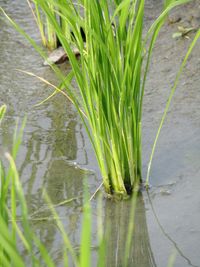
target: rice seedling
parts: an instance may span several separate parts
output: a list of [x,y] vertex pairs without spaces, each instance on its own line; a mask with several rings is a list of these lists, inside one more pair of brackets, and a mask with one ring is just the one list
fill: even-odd
[[41,37],[42,43],[44,47],[47,47],[47,39],[45,34],[45,30],[44,27],[45,27],[43,22],[39,8],[39,7],[36,2],[34,5],[34,9],[33,10],[32,3],[32,2],[28,0],[27,1],[29,6],[32,12],[34,18],[38,27]]
[[[33,2],[38,5],[48,19],[69,59],[72,69],[68,76],[64,76],[55,66],[51,66],[62,81],[57,89],[58,93],[65,88],[69,98],[75,106],[82,120],[94,149],[103,180],[105,191],[109,194],[115,194],[125,199],[142,182],[141,128],[143,99],[146,79],[154,45],[160,30],[170,10],[179,5],[190,2],[192,0],[166,0],[162,12],[149,29],[145,37],[143,36],[144,0],[100,1],[79,0],[75,6],[70,0],[68,5],[52,0],[43,1],[39,0]],[[181,72],[199,36],[199,30],[182,64],[169,98],[166,107],[153,147],[148,170],[148,178],[157,140],[164,121]],[[74,37],[71,42],[76,46],[80,53],[80,60],[77,61],[70,43],[63,31],[54,13],[67,24]],[[45,57],[41,50],[20,27],[10,20],[14,27],[26,37],[41,55]],[[77,95],[71,82],[73,76],[79,88],[79,95]],[[86,39],[85,45],[80,29],[83,29]]]
[[[52,0],[44,1],[36,0],[45,14],[51,22],[61,43],[69,58],[76,81],[80,90],[81,97],[75,95],[68,85],[66,89],[78,110],[85,125],[93,146],[102,175],[105,189],[108,194],[115,193],[126,197],[142,180],[141,131],[142,105],[146,78],[152,52],[155,41],[169,11],[174,7],[190,1],[184,0],[175,1],[175,0],[166,1],[162,13],[150,28],[143,41],[143,35],[144,0],[138,1],[111,1],[109,6],[108,1],[99,1],[92,3],[89,1],[77,1],[82,8],[82,13],[72,4],[66,8],[59,3]],[[77,62],[68,42],[59,25],[48,6],[49,3],[53,5],[55,10],[60,10],[62,6],[62,15],[59,11],[58,14],[69,26],[75,36],[74,40],[75,44],[80,52],[80,62]],[[86,48],[84,45],[80,32],[81,27],[83,28],[86,36]]]
[[[42,42],[43,46],[48,48],[49,50],[53,50],[57,48],[59,44],[56,34],[56,33],[49,20],[48,17],[43,14],[40,8],[39,4],[31,0],[27,0],[27,1],[37,25],[40,32]],[[49,8],[54,13],[55,19],[57,19],[59,23],[64,35],[70,40],[70,31],[68,25],[61,17],[57,16],[56,17],[56,12],[54,12],[54,7],[50,4],[48,4]],[[59,0],[60,5],[65,6],[70,5],[64,0]],[[62,12],[62,8],[58,11]]]
[[[74,41],[80,52],[81,56],[80,63],[76,60],[66,39],[60,27],[48,5],[50,2],[58,11],[61,7],[56,1],[37,1],[43,11],[50,20],[63,47],[69,57],[75,78],[79,87],[82,99],[76,96],[70,90],[70,95],[78,110],[86,127],[95,151],[102,175],[106,192],[110,194],[114,192],[115,194],[126,195],[141,181],[141,108],[140,104],[143,96],[141,82],[141,70],[143,53],[142,34],[142,26],[144,7],[144,1],[140,2],[136,9],[136,2],[127,1],[123,1],[119,4],[115,2],[114,10],[112,16],[109,12],[109,7],[107,1],[96,2],[91,4],[90,1],[78,2],[83,5],[84,13],[83,17],[76,10],[75,5],[70,5],[67,9],[62,7],[62,14],[58,13],[69,25],[75,37]],[[85,49],[79,28],[83,27],[85,32],[87,43]]]

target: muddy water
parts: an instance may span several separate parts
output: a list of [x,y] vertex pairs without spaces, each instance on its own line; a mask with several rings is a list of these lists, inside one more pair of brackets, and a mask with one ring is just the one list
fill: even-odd
[[[26,195],[33,224],[41,239],[45,244],[58,266],[62,266],[62,245],[53,218],[47,221],[50,215],[43,200],[43,188],[47,191],[55,205],[67,199],[73,199],[68,204],[58,206],[57,210],[68,232],[74,247],[78,249],[79,239],[81,228],[81,212],[83,189],[83,181],[86,176],[92,193],[98,187],[101,181],[99,172],[92,149],[81,123],[74,108],[66,98],[60,95],[56,96],[49,101],[37,107],[35,105],[51,94],[53,90],[36,79],[17,72],[15,68],[32,71],[56,84],[56,78],[50,69],[42,65],[42,60],[26,41],[11,28],[2,17],[0,21],[0,104],[4,103],[8,104],[8,110],[0,135],[0,152],[2,157],[5,151],[10,150],[13,131],[17,119],[22,120],[26,114],[28,118],[25,130],[23,142],[18,155],[17,163],[24,190]],[[136,220],[134,237],[131,242],[131,252],[128,260],[129,266],[142,267],[157,266],[162,267],[166,266],[170,256],[176,252],[175,267],[200,266],[200,199],[199,195],[200,183],[200,89],[199,85],[200,61],[200,44],[198,43],[186,67],[181,79],[167,118],[161,133],[154,159],[150,180],[152,187],[149,194],[145,193],[139,198],[136,210]],[[170,17],[173,21],[180,16],[180,22],[166,25],[162,31],[157,42],[147,83],[144,105],[143,134],[143,172],[145,176],[148,161],[152,144],[164,106],[180,62],[191,40],[184,38],[173,40],[171,35],[177,31],[177,25],[189,27],[200,25],[200,7],[198,1],[175,11]],[[106,265],[112,267],[123,266],[123,257],[127,227],[127,221],[132,219],[130,213],[130,202],[116,203],[108,200],[103,202],[104,208],[104,219],[105,231],[109,231],[107,242],[109,256],[106,260]],[[39,35],[29,10],[25,1],[0,0],[1,6],[25,28],[30,35],[39,43]],[[146,29],[161,8],[160,1],[151,0],[147,2],[145,25]],[[94,242],[92,259],[96,262],[96,237],[97,233],[94,226],[93,238]],[[96,208],[97,202],[92,200],[94,224],[97,216]],[[66,72],[69,67],[65,64],[61,66]]]

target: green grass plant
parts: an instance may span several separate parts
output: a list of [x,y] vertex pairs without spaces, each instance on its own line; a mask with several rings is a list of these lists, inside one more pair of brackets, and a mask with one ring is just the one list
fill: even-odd
[[[55,31],[50,21],[47,16],[44,15],[38,3],[31,0],[27,0],[29,6],[32,12],[34,18],[38,27],[40,33],[43,46],[48,48],[49,50],[53,50],[57,48],[58,46],[58,39]],[[54,14],[55,19],[57,19],[59,23],[64,35],[70,40],[70,31],[68,25],[62,18],[62,17],[57,16],[57,12],[55,11],[53,6],[49,3],[48,5],[50,10],[51,10],[52,14]],[[59,0],[60,5],[67,7],[70,4],[65,0]],[[62,8],[58,11],[62,13]]]
[[[108,194],[116,194],[125,199],[142,182],[142,169],[141,128],[143,101],[146,79],[155,42],[169,12],[174,8],[192,0],[169,0],[165,1],[162,13],[154,22],[144,36],[143,30],[144,8],[145,0],[99,1],[80,0],[75,4],[67,0],[68,5],[63,5],[62,1],[48,0],[34,0],[34,4],[38,5],[47,18],[68,56],[72,69],[68,76],[64,76],[56,66],[52,66],[61,81],[56,91],[65,89],[68,97],[75,106],[82,120],[94,149],[103,180],[104,187]],[[148,183],[151,164],[156,144],[181,72],[199,36],[198,31],[182,64],[173,87],[154,143],[147,176]],[[67,25],[74,36],[73,45],[77,47],[80,53],[80,58],[78,62],[71,47],[71,43],[64,33],[57,16]],[[44,53],[26,33],[10,19],[15,28],[26,36],[26,37],[41,55],[45,57]],[[79,89],[79,94],[76,94],[71,81],[74,76]],[[83,28],[86,36],[86,43],[85,45],[79,28]]]
[[[114,193],[122,195],[127,195],[141,180],[141,108],[140,103],[143,96],[141,82],[141,69],[143,56],[142,29],[144,6],[144,1],[139,2],[136,8],[136,2],[126,1],[122,1],[119,5],[116,1],[113,10],[113,14],[110,14],[107,1],[96,2],[92,3],[88,1],[79,1],[79,4],[83,6],[84,12],[83,17],[77,12],[75,6],[71,5],[68,9],[63,8],[61,16],[69,25],[75,36],[75,41],[81,55],[80,62],[77,61],[68,43],[51,11],[48,7],[48,3],[54,4],[55,9],[61,9],[60,5],[54,1],[37,1],[43,11],[49,18],[63,47],[68,54],[75,78],[80,90],[81,99],[73,95],[72,99],[79,111],[86,127],[93,145],[102,175],[105,188],[108,194]],[[80,32],[80,27],[83,27],[86,35],[87,43],[85,48]],[[88,123],[90,127],[88,130]]]
[[47,39],[45,33],[45,27],[41,14],[41,12],[37,3],[34,4],[34,8],[33,9],[32,2],[32,1],[27,0],[29,6],[32,12],[34,18],[39,30],[41,37],[42,43],[44,47],[47,47]]
[[[83,8],[83,15],[75,5],[71,4],[66,8],[56,1],[51,0],[45,1],[35,0],[48,18],[69,58],[74,75],[80,91],[80,97],[75,95],[71,88],[67,84],[66,89],[77,109],[85,125],[96,155],[103,179],[105,189],[108,194],[114,193],[125,197],[141,182],[142,176],[141,133],[142,107],[146,78],[155,41],[169,11],[176,6],[189,2],[188,0],[173,0],[165,1],[162,14],[155,20],[144,38],[143,37],[144,0],[138,1],[122,0],[124,1],[98,1],[92,2],[88,0],[77,2]],[[51,9],[49,9],[49,4],[53,5],[55,10],[61,10],[62,7],[62,14],[58,11],[58,15],[68,24],[75,37],[75,44],[79,50],[81,55],[79,63],[77,60]],[[84,45],[80,32],[81,26],[84,30],[86,35],[86,48]]]

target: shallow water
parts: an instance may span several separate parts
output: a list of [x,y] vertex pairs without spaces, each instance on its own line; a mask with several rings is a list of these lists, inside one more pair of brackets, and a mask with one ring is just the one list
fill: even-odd
[[[2,157],[4,152],[10,149],[13,132],[17,118],[21,121],[26,114],[28,119],[25,130],[23,142],[18,155],[17,163],[35,229],[57,263],[57,266],[62,266],[62,246],[54,220],[46,220],[50,215],[43,199],[43,188],[47,191],[55,205],[67,199],[73,199],[70,203],[57,207],[58,212],[68,232],[74,246],[78,248],[81,227],[83,184],[83,179],[87,177],[91,192],[94,192],[101,182],[99,170],[92,149],[76,111],[68,100],[63,95],[57,95],[49,101],[37,107],[34,106],[51,94],[52,89],[32,77],[20,73],[14,69],[28,70],[48,79],[55,84],[57,80],[50,68],[42,65],[43,61],[24,39],[1,18],[0,26],[0,104],[4,103],[8,104],[8,111],[0,133],[0,152]],[[150,182],[152,186],[148,196],[146,192],[139,198],[136,210],[136,222],[134,238],[132,242],[129,266],[146,267],[152,266],[165,267],[171,254],[176,253],[175,267],[200,266],[200,198],[199,194],[200,184],[200,91],[199,82],[200,60],[199,56],[200,44],[198,43],[186,67],[181,79],[158,143],[153,163]],[[177,31],[177,25],[182,24],[188,26],[200,22],[200,7],[197,0],[191,5],[177,10],[172,16],[180,15],[183,19],[178,23],[167,25],[162,31],[157,43],[147,84],[144,105],[143,134],[143,171],[144,177],[151,147],[166,100],[180,62],[188,47],[190,40],[184,38],[175,40],[171,37],[173,32]],[[127,228],[127,223],[130,219],[130,202],[116,203],[109,200],[104,201],[104,219],[105,231],[109,231],[112,224],[112,230],[107,241],[109,254],[106,264],[110,267],[123,266],[122,258]],[[29,10],[25,1],[0,1],[1,6],[26,29],[31,36],[39,43],[39,35]],[[159,1],[148,1],[145,23],[146,28],[156,15],[161,6]],[[96,229],[93,233],[94,246],[92,260],[96,262]],[[98,203],[92,201],[94,225],[97,217],[96,207]],[[62,68],[66,70],[70,67],[63,63]]]

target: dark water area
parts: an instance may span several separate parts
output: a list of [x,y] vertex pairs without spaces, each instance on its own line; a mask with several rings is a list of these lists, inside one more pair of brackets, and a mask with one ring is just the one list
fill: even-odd
[[[15,69],[27,70],[43,77],[55,84],[59,82],[50,68],[43,66],[43,61],[25,39],[12,28],[1,14],[0,19],[0,105],[4,103],[9,107],[0,132],[0,156],[11,149],[12,138],[17,119],[21,123],[26,114],[27,120],[22,144],[17,159],[17,165],[28,204],[30,216],[35,230],[56,262],[57,266],[62,266],[62,256],[63,248],[56,224],[43,198],[43,193],[45,189],[54,205],[72,199],[69,203],[57,206],[57,211],[68,233],[73,246],[78,250],[80,239],[83,197],[84,179],[87,178],[91,195],[101,183],[101,177],[93,151],[83,126],[72,104],[62,95],[58,94],[48,101],[38,106],[34,106],[51,94],[53,90],[41,81],[21,73]],[[152,186],[149,193],[143,192],[143,196],[139,197],[135,215],[135,228],[133,237],[131,241],[131,252],[128,259],[129,266],[136,267],[166,267],[171,254],[177,253],[174,267],[200,266],[200,194],[200,85],[200,42],[198,42],[187,64],[174,97],[167,119],[162,130],[154,158],[150,179]],[[143,132],[143,175],[145,180],[146,171],[152,145],[161,117],[163,110],[177,71],[191,41],[185,38],[173,39],[172,34],[177,31],[177,26],[191,27],[200,26],[200,5],[198,0],[192,3],[177,9],[170,16],[171,21],[179,15],[182,19],[176,23],[167,22],[160,34],[156,44],[146,88],[144,103]],[[131,201],[119,202],[103,199],[103,224],[106,235],[108,256],[106,260],[106,266],[113,267],[122,267],[123,263],[128,222],[134,219],[131,215]],[[40,36],[30,11],[25,0],[0,0],[0,4],[34,39],[39,45]],[[144,26],[146,30],[161,9],[161,1],[152,0],[147,2]],[[92,260],[95,266],[97,259],[97,198],[92,200],[93,228],[93,249]],[[60,66],[66,73],[70,67],[65,63]],[[189,37],[194,37],[193,32]]]

